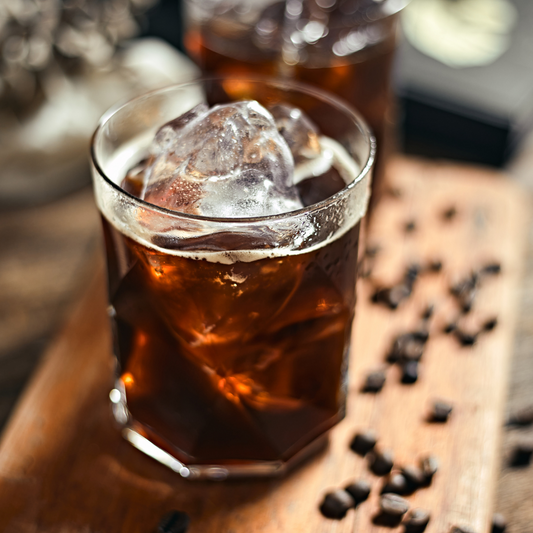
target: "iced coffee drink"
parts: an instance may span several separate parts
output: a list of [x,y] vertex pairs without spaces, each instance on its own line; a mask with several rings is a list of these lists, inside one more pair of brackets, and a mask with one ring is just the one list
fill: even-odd
[[363,123],[352,111],[325,94],[291,84],[244,80],[210,80],[156,91],[110,112],[96,131],[93,146],[95,192],[103,221],[109,273],[109,308],[118,362],[119,408],[127,428],[183,465],[187,476],[279,472],[343,417],[347,361],[354,310],[359,221],[367,210],[374,145]]
[[252,0],[187,0],[185,44],[188,53],[205,72],[223,75],[241,75],[260,74],[297,80],[312,84],[337,95],[359,109],[374,133],[378,142],[378,159],[373,187],[373,202],[384,187],[381,179],[388,130],[391,126],[392,100],[391,88],[393,59],[396,47],[399,13],[408,0],[267,0],[259,2]]

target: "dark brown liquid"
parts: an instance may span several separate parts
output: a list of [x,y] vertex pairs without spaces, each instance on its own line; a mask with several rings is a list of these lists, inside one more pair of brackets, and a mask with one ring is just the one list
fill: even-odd
[[[115,348],[131,414],[151,438],[185,462],[203,464],[287,459],[343,417],[345,366],[355,302],[358,224],[338,239],[318,249],[302,254],[226,264],[168,254],[142,245],[123,235],[103,219],[108,260],[110,299],[114,310]],[[224,241],[216,245],[224,249]]]
[[224,23],[219,19],[202,26],[191,23],[186,34],[185,43],[188,52],[204,72],[222,75],[244,76],[252,74],[287,77],[317,86],[342,98],[355,107],[367,121],[376,138],[378,148],[372,188],[373,193],[372,204],[376,201],[384,188],[383,163],[387,148],[388,119],[392,103],[391,86],[391,74],[396,44],[396,16],[391,16],[382,23],[388,27],[388,37],[379,43],[346,57],[338,58],[329,50],[320,53],[317,62],[311,59],[306,63],[289,67],[281,61],[280,51],[260,49],[255,45],[251,34],[234,36],[231,31],[226,31]]

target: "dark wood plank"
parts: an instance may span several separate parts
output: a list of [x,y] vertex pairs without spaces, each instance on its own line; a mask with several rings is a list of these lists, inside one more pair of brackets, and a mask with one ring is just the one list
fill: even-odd
[[[375,278],[385,283],[393,282],[408,261],[442,255],[446,263],[442,274],[424,277],[417,286],[413,298],[397,313],[368,303],[372,288],[368,282],[361,283],[351,370],[348,417],[332,431],[329,446],[283,479],[223,482],[189,482],[140,453],[123,440],[110,414],[108,395],[113,379],[109,334],[106,322],[102,261],[97,275],[30,384],[0,443],[0,530],[9,532],[59,531],[152,532],[163,512],[173,508],[187,510],[192,516],[191,532],[354,532],[395,531],[372,524],[380,481],[369,473],[365,460],[347,451],[348,442],[356,428],[375,427],[383,445],[393,448],[400,464],[413,463],[422,453],[436,453],[443,464],[432,486],[409,497],[412,505],[432,509],[433,517],[427,532],[446,532],[453,523],[467,523],[480,532],[487,530],[493,503],[508,362],[512,347],[525,222],[521,192],[497,175],[467,167],[436,165],[400,160],[391,168],[395,183],[405,191],[402,200],[388,199],[381,203],[369,240],[378,240],[384,248],[374,270]],[[437,333],[453,309],[447,290],[452,279],[488,259],[502,260],[503,273],[482,289],[472,320],[497,312],[501,322],[496,330],[481,339],[474,348],[460,348],[452,338]],[[413,325],[429,300],[436,300],[437,311],[420,381],[410,388],[400,384],[396,367],[389,370],[385,390],[377,396],[361,394],[360,387],[366,371],[380,365],[393,335]],[[323,493],[355,477],[366,477],[375,484],[371,499],[340,522],[326,520],[316,510]],[[428,399],[439,395],[454,401],[455,411],[448,425],[438,426],[425,422]],[[452,224],[444,224],[437,214],[452,202],[460,213]],[[415,217],[419,228],[408,236],[402,231],[405,220]]]

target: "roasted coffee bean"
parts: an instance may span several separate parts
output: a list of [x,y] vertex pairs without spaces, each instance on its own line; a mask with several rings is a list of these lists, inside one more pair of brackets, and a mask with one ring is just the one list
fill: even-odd
[[457,323],[455,322],[451,322],[447,324],[446,325],[443,330],[444,333],[449,334],[453,332],[457,329]]
[[498,322],[496,317],[495,317],[488,320],[483,324],[482,329],[482,330],[487,331],[492,331],[496,327]]
[[190,522],[190,518],[185,512],[179,511],[174,510],[164,515],[160,521],[157,531],[159,533],[185,533],[187,530]]
[[375,446],[377,441],[377,437],[375,433],[371,430],[366,430],[368,431],[358,433],[354,436],[350,444],[350,448],[359,455],[363,456],[372,450]]
[[405,273],[404,278],[405,283],[411,286],[412,286],[417,279],[421,271],[421,269],[420,265],[416,263],[411,263],[407,268]]
[[438,459],[434,456],[430,455],[421,459],[420,463],[420,467],[422,471],[424,478],[424,483],[429,484],[436,473],[438,469],[439,465]]
[[410,511],[406,518],[404,522],[405,528],[405,533],[422,533],[426,528],[430,520],[430,514],[428,510],[417,508]]
[[491,533],[503,533],[506,529],[507,525],[507,521],[503,515],[499,513],[495,513],[492,518],[492,526]]
[[365,256],[368,258],[375,258],[381,250],[381,246],[377,245],[368,246],[365,250]]
[[372,302],[384,304],[392,310],[397,309],[400,304],[411,295],[411,288],[404,284],[400,284],[390,288],[382,288],[375,291],[372,297]]
[[477,340],[477,333],[470,333],[463,330],[458,327],[454,332],[455,336],[462,346],[471,346],[475,344]]
[[424,343],[429,339],[429,332],[427,328],[420,328],[420,329],[413,331],[412,334],[413,338],[417,341]]
[[531,459],[533,454],[533,441],[523,441],[516,444],[513,450],[510,462],[511,466],[527,466],[531,463]]
[[463,525],[459,526],[455,525],[451,527],[450,533],[476,533],[471,527]]
[[443,267],[443,264],[441,260],[437,259],[432,259],[427,265],[427,270],[430,272],[437,273],[441,271]]
[[369,482],[365,480],[358,480],[351,483],[345,487],[346,492],[350,494],[356,503],[364,502],[368,497],[371,491],[371,486]]
[[407,233],[411,233],[415,231],[417,226],[415,220],[410,220],[406,222],[404,226],[404,231]]
[[387,515],[392,517],[396,517],[401,518],[409,509],[409,502],[396,494],[390,493],[386,493],[381,496],[380,501],[380,507],[382,512]]
[[424,343],[416,339],[413,333],[404,333],[396,337],[394,341],[390,352],[387,358],[388,362],[394,363],[400,361],[407,361],[412,360],[416,361],[420,360],[423,354],[424,347]]
[[381,391],[385,383],[386,379],[386,375],[384,371],[378,370],[379,371],[374,371],[367,374],[363,389],[364,392],[376,393]]
[[480,270],[480,274],[483,275],[496,275],[501,273],[501,264],[498,262],[494,262],[484,265]]
[[450,221],[455,218],[457,214],[457,210],[455,206],[451,206],[444,210],[442,214],[442,218],[447,221]]
[[431,411],[430,416],[431,421],[438,422],[442,423],[447,421],[452,411],[453,406],[447,402],[438,400],[433,402]]
[[433,316],[434,312],[434,305],[430,304],[424,310],[421,316],[422,319],[426,321],[430,319]]
[[374,452],[370,455],[369,460],[369,465],[373,473],[379,476],[383,476],[388,474],[391,472],[394,462],[394,456],[391,450],[374,450]]
[[415,383],[418,379],[418,373],[419,365],[417,361],[411,360],[413,361],[408,361],[403,365],[401,381],[404,384],[411,384]]
[[469,291],[462,294],[458,297],[460,306],[463,313],[467,314],[471,311],[475,301],[476,294],[476,290],[474,289]]
[[512,425],[525,426],[533,424],[533,405],[523,407],[523,408],[511,414],[509,418],[507,424]]
[[411,489],[415,489],[423,485],[426,481],[426,477],[423,471],[419,468],[415,466],[410,465],[402,468],[402,473],[408,484]]
[[407,493],[409,489],[408,483],[405,477],[400,473],[395,473],[397,474],[392,474],[388,477],[383,486],[381,492],[383,494],[388,493],[392,493],[401,495]]
[[326,494],[320,506],[320,511],[325,517],[335,519],[342,519],[350,508],[355,507],[355,502],[353,497],[346,491],[342,489],[338,489],[334,491]]
[[468,293],[476,289],[478,282],[478,276],[476,273],[472,273],[469,277],[460,281],[454,285],[450,288],[450,292],[455,296],[459,298],[463,295]]

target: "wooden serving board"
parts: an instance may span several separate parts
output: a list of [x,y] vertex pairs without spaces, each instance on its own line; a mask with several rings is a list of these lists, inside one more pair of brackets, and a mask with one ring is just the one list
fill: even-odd
[[[367,242],[382,245],[373,270],[373,282],[396,283],[408,263],[441,257],[444,267],[441,273],[420,277],[412,298],[395,312],[369,302],[373,288],[368,278],[360,283],[346,419],[331,431],[329,446],[281,479],[214,482],[188,481],[139,452],[123,439],[111,416],[108,395],[114,377],[105,307],[103,261],[99,259],[96,274],[61,335],[51,347],[23,397],[0,443],[0,531],[7,533],[53,532],[146,533],[154,531],[161,515],[174,508],[191,514],[191,533],[314,532],[366,532],[398,531],[374,523],[382,480],[369,472],[366,460],[347,449],[355,430],[371,428],[378,433],[381,446],[394,450],[397,465],[414,464],[420,456],[430,453],[439,457],[441,465],[432,485],[407,497],[413,506],[432,511],[428,533],[446,533],[453,524],[466,524],[479,533],[488,532],[498,463],[498,451],[508,368],[512,347],[516,304],[526,224],[522,193],[502,175],[474,168],[397,159],[389,168],[392,182],[403,191],[401,198],[386,197],[378,207]],[[373,395],[360,392],[366,372],[380,367],[394,335],[417,326],[421,312],[430,301],[436,305],[429,343],[423,358],[421,377],[415,385],[401,385],[399,368],[389,367],[383,392]],[[502,273],[486,281],[469,317],[470,325],[497,314],[499,323],[495,330],[482,336],[474,347],[461,347],[452,336],[440,333],[445,322],[457,314],[448,290],[451,283],[491,259],[502,262]],[[317,509],[324,493],[358,477],[372,481],[373,489],[370,499],[340,521],[325,519]],[[452,401],[455,409],[447,425],[427,423],[428,401],[437,397]],[[459,213],[452,221],[444,222],[440,213],[453,204]],[[415,219],[417,229],[406,234],[404,224]]]

